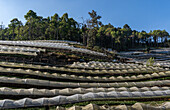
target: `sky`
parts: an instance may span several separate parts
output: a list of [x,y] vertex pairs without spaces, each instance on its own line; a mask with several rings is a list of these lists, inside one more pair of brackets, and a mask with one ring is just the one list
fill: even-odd
[[96,11],[98,15],[102,16],[101,20],[103,24],[107,24],[110,23],[115,27],[123,27],[124,24],[128,24],[131,28],[133,30],[141,31],[144,30],[148,32],[151,30],[161,29],[162,30],[164,29],[170,33],[170,0],[0,0],[0,23],[3,22],[3,24],[7,27],[10,22],[13,18],[17,18],[20,20],[24,23],[25,23],[24,15],[30,10],[32,10],[37,13],[38,16],[48,17],[49,16],[53,16],[56,12],[61,17],[64,13],[68,13],[69,17],[73,18],[80,23],[83,23],[82,16],[84,20],[85,20],[90,18],[87,12],[91,12],[92,10]]

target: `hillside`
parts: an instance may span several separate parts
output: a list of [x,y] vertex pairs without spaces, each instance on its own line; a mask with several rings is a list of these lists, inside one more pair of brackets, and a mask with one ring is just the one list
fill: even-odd
[[[56,40],[19,41],[5,41],[1,40],[0,43],[0,96],[0,109],[28,109],[33,110],[37,109],[64,110],[88,110],[93,109],[101,110],[108,109],[119,110],[122,108],[130,108],[136,110],[140,107],[144,108],[149,107],[152,109],[163,108],[170,109],[169,103],[170,97],[170,70],[169,63],[166,62],[166,59],[160,58],[164,60],[164,62],[156,62],[152,65],[147,65],[145,60],[139,61],[144,53],[140,56],[135,56],[128,53],[118,53],[118,57],[132,59],[125,62],[118,61],[116,55],[111,52],[103,50],[97,50],[85,47],[79,42]],[[152,57],[149,53],[146,59]],[[113,62],[116,58],[118,62]],[[166,52],[165,56],[169,57]],[[160,52],[160,50],[156,50],[156,52]],[[159,56],[154,54],[155,50],[153,50],[153,54]]]

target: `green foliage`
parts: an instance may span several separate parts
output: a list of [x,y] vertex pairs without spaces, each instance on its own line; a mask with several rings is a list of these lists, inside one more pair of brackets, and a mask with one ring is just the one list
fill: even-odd
[[99,46],[95,46],[94,45],[93,50],[97,51],[101,51],[101,48]]
[[97,12],[93,10],[91,11],[93,12],[88,12],[89,16],[90,14],[91,19],[88,21],[89,25],[90,28],[94,28],[97,27],[98,29],[99,25],[101,25],[103,24],[99,21],[98,20],[102,17],[98,15],[97,16]]
[[153,66],[154,62],[154,58],[152,56],[151,58],[147,60],[146,65],[149,66]]
[[[93,48],[95,46],[97,46],[105,48],[111,48],[118,51],[127,50],[130,48],[149,46],[149,47],[156,46],[167,46],[167,48],[170,44],[168,41],[169,34],[167,31],[163,30],[154,30],[148,33],[144,31],[140,32],[131,29],[129,25],[127,24],[124,25],[123,28],[117,27],[117,28],[110,24],[110,23],[106,25],[103,25],[101,21],[100,22],[101,16],[97,14],[97,12],[93,10],[90,12],[88,12],[90,19],[86,20],[88,22],[79,23],[72,18],[69,18],[68,13],[63,14],[61,17],[56,13],[52,16],[51,17],[43,18],[42,16],[38,16],[33,10],[29,10],[24,17],[26,19],[26,23],[22,25],[22,22],[16,18],[12,19],[9,24],[7,28],[3,29],[0,29],[0,39],[3,40],[68,40],[82,42],[85,46]],[[158,37],[160,37],[162,41],[161,43],[158,43]],[[152,36],[154,40],[154,42],[148,39]]]

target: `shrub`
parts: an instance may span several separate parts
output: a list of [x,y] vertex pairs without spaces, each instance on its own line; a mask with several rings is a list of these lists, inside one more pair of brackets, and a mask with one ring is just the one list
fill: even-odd
[[148,59],[146,63],[147,66],[153,66],[154,62],[154,58],[152,57]]
[[101,51],[101,48],[99,46],[95,46],[92,48],[96,51]]

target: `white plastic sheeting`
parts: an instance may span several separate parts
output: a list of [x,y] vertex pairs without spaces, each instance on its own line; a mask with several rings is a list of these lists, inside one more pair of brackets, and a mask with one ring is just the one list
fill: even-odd
[[[41,106],[56,105],[72,103],[80,102],[84,101],[99,100],[107,99],[128,98],[140,98],[144,97],[146,98],[151,97],[153,98],[161,96],[163,97],[170,96],[170,90],[166,90],[164,91],[156,91],[138,92],[126,92],[114,92],[116,91],[108,92],[90,93],[91,92],[84,94],[79,94],[68,96],[58,96],[50,98],[40,98],[36,99],[26,98],[14,101],[15,100],[10,100],[6,99],[4,100],[0,100],[0,107],[1,109],[6,108],[12,108],[29,107]],[[159,95],[161,93],[163,94]],[[158,94],[156,93],[160,93]]]
[[73,44],[77,44],[81,45],[81,43],[76,41],[72,41],[64,40],[36,40],[39,42],[45,42],[58,43],[66,43]]
[[0,65],[4,66],[15,67],[33,68],[38,69],[36,68],[41,69],[46,69],[60,71],[70,72],[79,73],[97,74],[117,74],[132,73],[137,73],[150,72],[154,72],[167,71],[170,69],[166,69],[159,67],[142,67],[144,68],[140,67],[142,68],[138,67],[136,68],[122,69],[118,68],[114,70],[107,70],[109,69],[103,70],[95,70],[81,69],[77,69],[65,67],[48,66],[35,65],[31,64],[13,63],[5,62],[4,62],[0,62]]
[[[69,65],[66,66],[72,68],[88,69],[99,69],[104,70],[111,69],[118,70],[122,71],[120,70],[125,70],[134,72],[135,69],[139,69],[141,71],[146,71],[150,69],[153,70],[158,71],[156,70],[160,70],[163,68],[154,66],[149,66],[149,67],[145,65],[136,64],[128,63],[120,63],[104,62],[98,62],[93,61],[89,62],[85,63],[87,62],[80,63],[82,62],[74,62],[73,64]],[[170,63],[163,63],[157,64],[157,63],[154,65],[162,65],[160,64],[164,65],[163,64],[167,66],[167,68],[170,64]]]
[[154,63],[154,65],[164,67],[169,67],[170,69],[170,62],[161,62],[163,63],[159,62],[161,63]]
[[159,105],[154,106],[149,104],[140,103],[136,103],[133,105],[132,106],[128,105],[123,105],[125,104],[121,105],[113,106],[107,106],[109,105],[105,106],[101,106],[94,104],[89,104],[85,106],[74,106],[67,108],[66,108],[59,106],[56,107],[56,110],[169,110],[170,108],[170,102],[166,102],[162,104],[158,106]]
[[21,52],[19,51],[24,52],[38,52],[43,51],[44,53],[45,49],[37,48],[26,47],[16,46],[10,46],[0,45],[0,50],[5,51],[11,50],[12,51],[16,51]]
[[151,53],[157,53],[170,55],[170,48],[163,48],[161,49],[157,49],[151,50]]
[[31,41],[2,41],[1,39],[0,44],[13,45],[29,46],[32,47],[30,46],[39,47],[54,48],[59,49],[65,49],[73,51],[85,53],[95,55],[104,56],[108,56],[103,53],[93,51],[86,49],[78,48],[71,46],[67,45],[69,44],[63,43],[51,43],[45,42]]
[[[0,88],[0,95],[27,95],[32,96],[30,95],[39,96],[50,96],[65,95],[82,94],[84,94],[90,92],[96,93],[99,92],[109,92],[113,91],[120,92],[126,91],[127,92],[131,92],[138,91],[136,92],[157,91],[166,90],[170,90],[170,87],[159,87],[155,86],[153,87],[144,87],[140,88],[134,87],[126,88],[128,87],[112,88],[85,88],[87,89],[83,88],[79,88],[71,89],[73,88],[59,89],[50,89],[52,90],[46,89],[38,89],[34,88],[28,89],[14,89],[6,87],[4,87]],[[156,93],[159,94],[161,93]]]
[[[71,75],[67,74],[51,73],[38,71],[34,71],[29,69],[20,69],[6,68],[0,67],[0,72],[6,73],[10,74],[10,73],[14,74],[14,72],[17,76],[17,74],[21,74],[32,75],[45,77],[49,78],[64,79],[76,80],[85,81],[96,81],[101,82],[118,81],[123,81],[138,80],[158,77],[166,77],[170,76],[170,71],[155,73],[150,74],[146,74],[142,75],[143,74],[138,75],[126,76],[117,76],[103,77],[85,76]],[[14,62],[14,66],[17,67],[19,66],[15,65],[15,64]],[[4,66],[1,62],[0,65],[3,65]],[[35,65],[34,67],[36,67]]]
[[134,86],[138,87],[151,86],[161,85],[165,85],[169,86],[170,84],[170,80],[153,81],[137,82],[128,82],[112,83],[81,83],[65,82],[59,82],[43,80],[33,79],[23,79],[12,77],[14,78],[4,77],[0,77],[0,84],[1,82],[3,83],[20,84],[25,84],[29,85],[42,86],[54,87],[58,88],[56,87],[70,88],[75,87],[73,88],[82,87],[86,88],[93,87],[108,87],[106,88],[111,87],[130,87]]
[[79,68],[94,69],[123,69],[138,68],[145,68],[146,66],[147,65],[132,64],[128,63],[130,64],[123,63],[119,63],[105,62],[89,61],[91,62],[86,62],[88,63],[84,62],[83,63],[77,62],[72,63],[74,64],[68,65],[68,67],[75,68]]
[[14,54],[18,54],[33,55],[38,55],[36,53],[41,51],[45,51],[45,49],[41,49],[35,48],[26,47],[12,46],[8,46],[0,45],[0,53],[5,53]]
[[[149,78],[159,77],[166,76],[170,76],[170,71],[166,70],[164,71],[166,72],[159,72],[150,74],[138,75],[135,74],[131,76],[124,76],[126,77],[121,76],[113,77],[115,76],[107,77],[101,77],[95,76],[97,77],[89,76],[73,75],[66,74],[62,73],[63,74],[55,73],[51,73],[45,72],[35,71],[28,69],[20,69],[6,68],[0,67],[0,72],[14,73],[19,74],[27,74],[46,77],[52,78],[67,79],[73,80],[90,81],[97,81],[101,82],[106,81],[104,82],[113,81],[124,81],[137,80]],[[43,69],[56,70],[56,68],[61,68],[63,71],[63,67],[56,67],[36,65],[29,64],[17,63],[1,62],[0,63],[1,66],[12,67],[21,67],[28,68]],[[108,73],[107,72],[107,71],[102,70],[102,72]],[[127,72],[131,72],[131,70],[127,70]],[[118,70],[114,70],[117,72],[118,72]],[[90,71],[91,70],[87,71],[90,72]],[[91,71],[92,73],[94,72],[92,71]]]
[[61,67],[56,67],[55,70],[68,72],[81,73],[96,74],[117,74],[122,73],[120,74],[133,73],[137,73],[150,72],[154,72],[165,71],[166,69],[159,67],[151,67],[139,68],[125,69],[121,69],[109,70],[105,69],[107,70],[95,70],[81,69],[76,69]]

